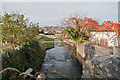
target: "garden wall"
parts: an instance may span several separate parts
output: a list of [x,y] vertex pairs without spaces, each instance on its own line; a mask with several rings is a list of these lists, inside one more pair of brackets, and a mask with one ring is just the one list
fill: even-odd
[[114,45],[117,46],[118,46],[118,33],[116,32],[91,32],[91,36],[90,41],[93,43],[97,44],[101,46],[109,47],[113,47]]

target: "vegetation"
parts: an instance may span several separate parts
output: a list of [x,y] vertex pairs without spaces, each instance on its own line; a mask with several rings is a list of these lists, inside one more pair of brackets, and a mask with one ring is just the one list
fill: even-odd
[[77,55],[76,54],[76,46],[75,45],[70,47],[72,47],[72,50],[73,54]]
[[[11,52],[11,50],[7,51],[8,54],[7,55],[3,55],[3,64],[2,62],[3,66],[2,65],[3,69],[7,67],[12,67],[17,69],[21,71],[22,72],[26,71],[28,68],[33,68],[34,71],[32,72],[34,73],[40,70],[41,64],[42,63],[44,59],[45,51],[42,49],[37,41],[25,41],[22,46],[22,48],[18,51],[14,52],[16,53]],[[6,74],[7,73],[3,74],[3,79],[4,79],[11,77],[9,76],[14,77],[18,75],[13,73],[13,72],[9,72]]]
[[[22,43],[23,42],[27,40],[31,40],[29,41],[33,40],[34,37],[39,34],[39,30],[38,27],[35,26],[34,23],[31,23],[29,27],[28,24],[29,26],[29,20],[26,18],[25,17],[23,14],[15,13],[9,13],[11,14],[5,13],[4,16],[1,17],[0,22],[4,24],[1,25],[2,29],[2,33],[5,33],[3,34],[2,35],[2,41],[4,44],[9,44],[10,47],[8,48],[14,49],[16,47],[21,45]],[[5,45],[7,46],[9,45]]]
[[119,27],[119,23],[114,21],[112,21],[106,20],[108,21],[104,21],[103,24],[98,27],[98,28],[92,30],[94,30],[100,32],[118,32]]
[[98,23],[94,20],[93,20],[90,18],[84,17],[86,18],[73,17],[69,17],[71,18],[65,18],[63,22],[63,25],[67,27],[65,31],[66,35],[67,33],[68,38],[75,40],[88,40],[90,36],[90,33],[91,29],[97,28],[98,27]]
[[78,44],[83,43],[83,40],[78,40],[78,42],[77,40]]
[[65,31],[68,37],[69,38],[73,39],[77,39],[78,38],[76,34],[74,32],[75,29],[72,27],[67,27],[67,29]]
[[[41,43],[39,44],[43,45],[46,50],[51,48],[54,47],[54,43]],[[49,38],[42,36],[44,37],[42,37],[37,41],[55,41],[53,39]]]
[[[49,43],[43,44],[45,43],[40,43],[37,41],[53,41],[53,39],[45,37],[40,37],[42,38],[38,39],[36,37],[39,33],[38,22],[37,24],[31,23],[28,22],[30,21],[26,18],[25,18],[23,14],[15,13],[10,13],[12,14],[5,13],[5,15],[1,17],[0,22],[4,23],[1,25],[2,29],[2,33],[5,33],[3,34],[2,35],[2,41],[4,45],[3,44],[4,51],[2,63],[2,67],[3,69],[8,67],[12,67],[17,69],[21,71],[19,72],[23,72],[25,71],[29,68],[33,68],[33,73],[39,72],[41,67],[42,62],[43,62],[46,51],[46,50],[51,48],[55,46],[54,45],[53,43]],[[18,77],[18,73],[12,71],[8,71],[2,75],[3,79],[3,80],[7,80],[11,77],[16,78],[17,75]],[[17,50],[14,48],[18,47],[19,49]]]
[[44,34],[44,30],[42,28],[41,31],[38,32]]
[[[112,21],[106,20],[108,21],[104,21],[102,25],[99,25],[99,23],[91,18],[86,17],[82,18],[81,18],[78,16],[74,17],[65,18],[63,22],[62,21],[63,26],[64,26],[66,27],[64,35],[65,34],[66,34],[68,38],[69,38],[78,42],[79,43],[81,43],[80,39],[81,40],[88,40],[90,36],[92,38],[91,36],[95,36],[94,35],[90,35],[91,30],[92,31],[103,32],[116,32],[118,36],[115,38],[118,38],[120,34],[118,31],[119,27],[118,29],[119,24],[118,22]],[[108,35],[110,34],[106,33],[107,36],[110,36]]]
[[[9,67],[13,67],[21,71],[22,72],[26,71],[28,68],[33,68],[33,74],[35,74],[35,73],[40,71],[41,65],[44,60],[45,53],[46,49],[49,49],[55,46],[54,45],[53,43],[44,43],[42,44],[37,42],[40,41],[53,41],[53,39],[45,37],[41,37],[38,41],[34,40],[30,41],[30,40],[23,42],[22,47],[21,46],[20,50],[19,50],[14,53],[15,52],[11,52],[11,50],[7,51],[8,54],[3,55],[3,65],[2,67],[4,68]],[[3,79],[9,79],[10,76],[15,78],[18,74],[14,72],[10,72],[10,71],[8,72],[3,74]],[[9,58],[8,56],[9,54]]]

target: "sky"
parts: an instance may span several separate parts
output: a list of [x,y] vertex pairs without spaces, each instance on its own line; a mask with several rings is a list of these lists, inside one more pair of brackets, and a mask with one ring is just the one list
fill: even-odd
[[120,0],[2,0],[2,2],[118,2]]
[[[25,17],[28,18],[29,18],[29,20],[33,22],[37,22],[40,23],[40,26],[55,26],[60,25],[60,23],[63,19],[64,18],[68,17],[75,14],[76,13],[82,16],[86,16],[92,18],[96,20],[100,23],[101,23],[106,20],[109,20],[118,21],[118,3],[117,1],[119,0],[115,0],[115,2],[110,2],[107,0],[103,2],[99,1],[98,2],[94,2],[94,0],[90,1],[92,2],[88,2],[86,1],[88,0],[84,0],[87,2],[80,2],[74,1],[73,3],[72,0],[70,1],[72,2],[55,2],[53,1],[55,0],[51,0],[54,2],[47,2],[46,0],[45,0],[46,2],[37,2],[37,0],[30,0],[29,2],[25,2],[18,0],[16,0],[20,2],[16,2],[13,0],[5,0],[3,1],[2,2],[2,13],[4,14],[6,12],[11,13],[12,11],[16,11],[22,14],[25,14]],[[1,7],[1,3],[0,5]],[[31,2],[32,1],[34,2]]]

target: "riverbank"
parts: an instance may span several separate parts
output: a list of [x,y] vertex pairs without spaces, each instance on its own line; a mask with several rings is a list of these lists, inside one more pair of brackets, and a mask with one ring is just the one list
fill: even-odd
[[[46,55],[46,50],[47,50],[54,47],[54,44],[52,43],[44,43],[42,44],[37,42],[40,41],[54,41],[54,39],[49,38],[45,37],[41,37],[40,39],[32,41],[27,41],[23,43],[22,47],[18,50],[9,50],[5,52],[7,53],[3,54],[2,59],[2,67],[3,69],[8,67],[12,67],[17,69],[21,71],[19,72],[25,72],[28,68],[32,68],[33,70],[32,74],[36,74],[35,73],[40,71],[41,65],[42,64],[44,60],[44,56]],[[10,77],[12,78],[16,78],[17,75],[19,75],[15,72],[11,72],[7,71],[7,75],[6,73],[2,74],[3,77],[2,78],[3,80],[5,79],[9,79]]]

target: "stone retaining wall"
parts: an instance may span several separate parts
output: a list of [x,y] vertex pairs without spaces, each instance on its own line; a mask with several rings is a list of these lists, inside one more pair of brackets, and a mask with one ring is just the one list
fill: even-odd
[[[82,63],[83,68],[82,75],[82,79],[80,80],[88,80],[88,78],[90,79],[94,78],[95,79],[99,79],[101,78],[107,80],[115,78],[113,79],[118,80],[119,80],[120,70],[120,57],[117,53],[117,55],[112,53],[114,52],[112,51],[114,50],[103,47],[95,45],[89,42],[85,42],[80,44],[75,43],[76,47],[76,54],[74,55],[77,60],[81,63]],[[72,45],[74,44],[69,43],[69,39],[68,42],[71,46]]]

